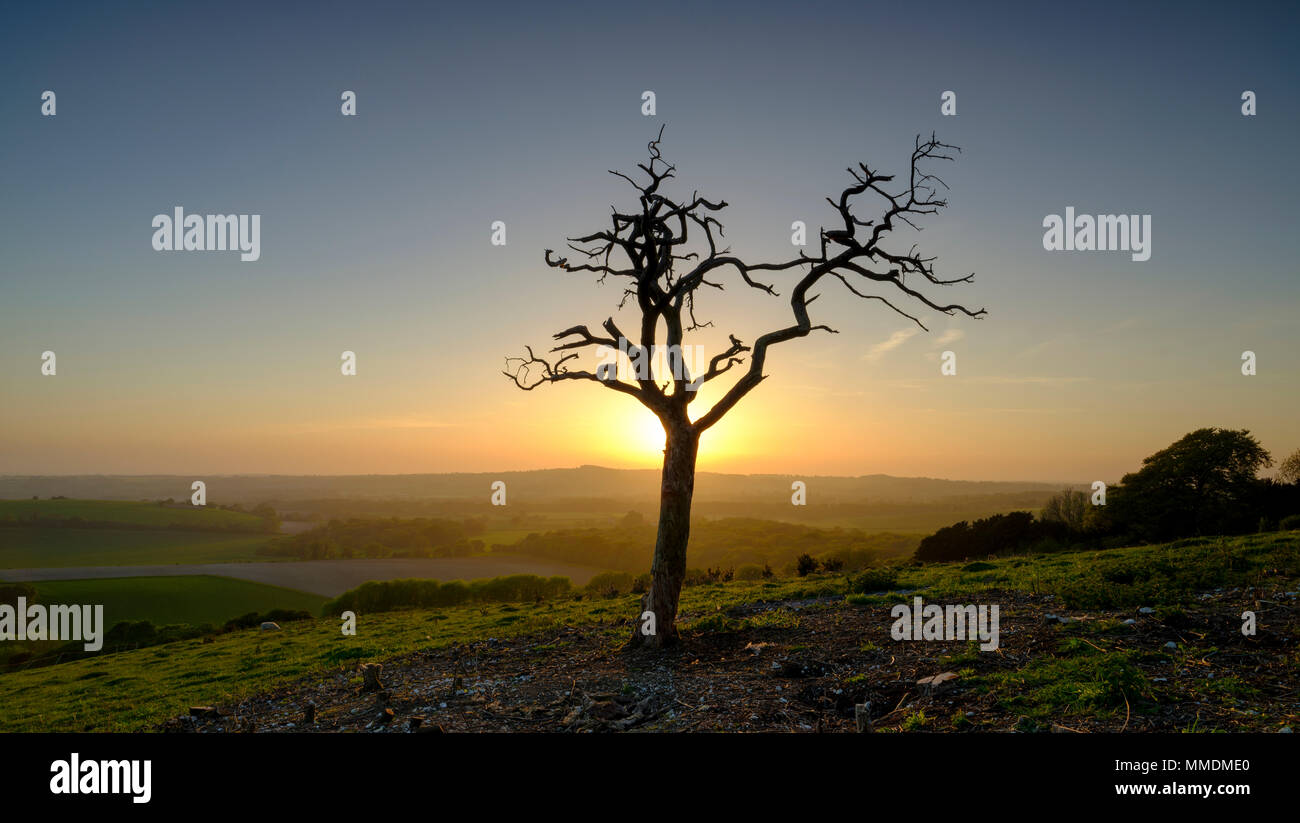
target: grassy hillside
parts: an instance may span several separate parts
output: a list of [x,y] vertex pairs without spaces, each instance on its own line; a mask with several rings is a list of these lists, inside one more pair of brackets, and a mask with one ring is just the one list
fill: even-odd
[[246,513],[207,507],[198,507],[187,505],[161,505],[149,502],[89,500],[73,499],[48,499],[40,500],[20,499],[16,500],[0,500],[0,525],[5,521],[66,521],[79,520],[87,523],[123,525],[154,529],[174,528],[181,529],[246,531],[260,531],[264,528],[262,519]]
[[[722,649],[719,661],[739,661],[753,681],[737,695],[778,701],[780,684],[753,664],[752,644],[774,647],[783,657],[778,667],[816,655],[818,694],[852,695],[951,667],[962,674],[961,694],[990,715],[989,728],[1044,728],[1055,721],[1119,730],[1139,721],[1181,725],[1186,719],[1158,714],[1199,703],[1194,728],[1224,727],[1240,718],[1257,725],[1291,721],[1268,708],[1272,687],[1223,676],[1268,665],[1267,680],[1293,684],[1300,675],[1300,657],[1295,650],[1295,601],[1287,596],[1300,581],[1300,532],[1226,539],[1212,538],[1151,547],[1012,557],[972,563],[907,566],[865,581],[848,574],[706,585],[685,589],[681,610],[688,653],[671,665],[689,668],[695,650]],[[609,657],[627,634],[634,596],[361,615],[356,637],[341,636],[336,619],[295,622],[276,634],[247,631],[0,675],[0,730],[123,731],[151,727],[195,704],[228,704],[311,675],[347,685],[360,662],[386,660],[419,651],[430,653],[460,643],[531,637],[522,647],[542,655],[536,673],[540,678],[556,632],[583,632],[582,660]],[[937,602],[1004,603],[1005,654],[975,654],[963,644],[902,644],[889,641],[890,607],[918,594]],[[1240,645],[1240,604],[1266,596],[1269,643],[1220,654],[1215,643]],[[899,721],[901,728],[934,728],[936,717],[922,709]],[[1066,625],[1047,618],[1046,611],[1095,610]],[[955,728],[970,722],[948,707],[941,723]],[[1131,613],[1147,623],[1134,629],[1117,618]],[[1137,604],[1159,610],[1138,615]],[[1164,650],[1170,637],[1179,650]]]
[[2,569],[205,563],[267,560],[256,553],[272,539],[270,535],[247,535],[228,532],[199,532],[133,529],[96,529],[9,527],[0,529],[0,580],[4,577]]

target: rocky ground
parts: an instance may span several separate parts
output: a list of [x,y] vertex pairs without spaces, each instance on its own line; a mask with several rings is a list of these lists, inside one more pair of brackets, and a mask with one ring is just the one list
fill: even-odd
[[[609,624],[568,628],[556,633],[433,649],[381,662],[368,689],[354,666],[228,705],[195,708],[165,723],[161,730],[193,732],[415,732],[748,731],[777,732],[930,731],[1282,731],[1300,722],[1300,609],[1295,592],[1246,589],[1206,592],[1196,606],[1180,610],[1062,611],[1050,596],[1001,591],[985,599],[1001,606],[1001,648],[984,653],[961,641],[893,641],[889,605],[847,605],[843,598],[750,604],[723,614],[687,635],[682,647],[663,653],[622,651]],[[1090,650],[1127,661],[1118,676],[1079,674],[1069,662],[1097,663]],[[1256,609],[1260,624],[1253,638],[1242,635],[1240,614]],[[933,686],[918,681],[950,672]]]

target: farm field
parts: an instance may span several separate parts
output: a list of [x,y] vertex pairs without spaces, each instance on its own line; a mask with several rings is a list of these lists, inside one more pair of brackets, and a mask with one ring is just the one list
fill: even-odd
[[171,505],[163,506],[150,502],[85,500],[77,499],[47,499],[43,500],[0,500],[0,521],[40,518],[46,520],[78,520],[96,523],[113,523],[159,529],[172,527],[196,529],[260,531],[263,525],[261,518],[245,513],[215,508],[184,505]]
[[266,561],[255,552],[271,540],[271,535],[156,529],[89,529],[58,527],[11,527],[0,527],[0,579],[4,578],[3,570],[18,568],[57,568],[99,566],[129,566],[151,564],[185,564],[254,561]]
[[523,556],[492,554],[465,558],[407,558],[297,561],[250,563],[245,562],[174,565],[114,565],[44,568],[0,568],[0,579],[15,582],[133,577],[139,579],[162,576],[193,575],[228,577],[333,597],[368,581],[413,578],[447,581],[480,579],[517,574],[533,574],[544,577],[566,576],[577,586],[584,585],[602,569]]
[[296,590],[236,579],[208,576],[178,576],[174,577],[143,577],[83,580],[46,581],[35,584],[39,602],[49,604],[103,604],[105,629],[121,621],[151,621],[154,625],[220,623],[250,612],[264,613],[273,609],[304,610],[317,615],[326,598]]

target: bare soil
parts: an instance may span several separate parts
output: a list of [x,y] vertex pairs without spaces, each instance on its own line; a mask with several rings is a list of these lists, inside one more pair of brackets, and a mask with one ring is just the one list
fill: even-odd
[[[856,732],[855,706],[866,704],[873,731],[1049,731],[1062,732],[1277,731],[1300,721],[1300,679],[1297,667],[1298,607],[1294,593],[1234,590],[1205,594],[1199,606],[1165,619],[1136,611],[1061,611],[1048,596],[1003,591],[989,601],[1001,603],[1001,646],[997,651],[975,652],[966,642],[893,641],[889,606],[852,606],[839,599],[749,604],[726,613],[744,628],[687,633],[682,646],[661,653],[623,650],[619,642],[631,625],[608,624],[567,628],[555,633],[432,649],[382,662],[382,690],[363,692],[355,665],[217,709],[215,718],[177,717],[160,730],[212,732],[528,732],[645,731]],[[1106,706],[1074,704],[1068,686],[1042,718],[1043,694],[1000,675],[1062,657],[1063,642],[1072,637],[1102,652],[1123,655],[1140,670],[1143,687]],[[926,694],[916,681],[948,670],[961,674],[939,694]],[[1238,615],[1249,607],[1259,613],[1258,634],[1244,637]],[[1039,707],[1037,719],[1026,724],[1027,705]],[[787,620],[763,621],[761,616],[779,610]],[[1132,619],[1134,624],[1097,623]]]

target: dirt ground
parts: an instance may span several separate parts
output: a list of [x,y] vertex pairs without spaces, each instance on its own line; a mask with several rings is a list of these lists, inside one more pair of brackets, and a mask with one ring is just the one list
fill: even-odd
[[[608,625],[567,628],[553,634],[476,642],[382,661],[381,689],[364,692],[354,666],[215,709],[209,716],[179,716],[160,730],[211,732],[533,732],[634,731],[854,732],[860,716],[875,731],[1051,731],[1055,732],[1224,730],[1276,732],[1300,720],[1296,593],[1232,590],[1204,594],[1200,606],[1164,619],[1140,610],[1072,611],[1054,609],[1052,597],[1006,592],[987,602],[1000,602],[1000,649],[981,653],[962,641],[894,641],[889,606],[849,606],[842,598],[750,604],[726,613],[743,628],[690,633],[680,647],[660,653],[621,650]],[[1021,686],[1022,677],[1001,677],[1061,656],[1064,643],[1125,655],[1140,672],[1141,686],[1100,704],[1078,702],[1095,684],[1062,683],[1044,716],[1042,687]],[[1261,610],[1257,635],[1244,637],[1238,617],[1247,607]],[[917,680],[946,672],[959,675],[931,694]]]

